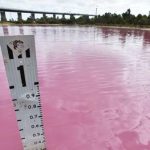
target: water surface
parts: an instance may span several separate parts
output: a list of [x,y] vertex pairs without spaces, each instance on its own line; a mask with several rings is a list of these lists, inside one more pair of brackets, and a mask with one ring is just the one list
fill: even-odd
[[[46,137],[46,143],[48,150],[150,150],[150,60],[150,32],[146,31],[130,29],[117,29],[94,27],[54,26],[0,26],[0,35],[35,35],[38,66],[38,73],[40,84],[42,102],[44,119],[44,125]],[[8,150],[12,149],[17,150],[21,150],[22,146],[17,126],[15,115],[12,104],[2,57],[0,52],[0,117],[1,121],[0,128],[0,143],[1,149]]]

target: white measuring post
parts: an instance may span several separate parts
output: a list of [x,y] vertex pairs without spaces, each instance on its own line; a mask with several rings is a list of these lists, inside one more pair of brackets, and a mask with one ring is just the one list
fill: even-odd
[[46,150],[44,132],[42,118],[42,113],[40,100],[39,83],[37,77],[37,65],[36,60],[35,45],[34,36],[30,35],[25,35],[23,36],[6,36],[0,37],[0,43],[5,66],[9,85],[10,90],[13,104],[17,119],[20,135],[22,141],[23,147],[24,150]]

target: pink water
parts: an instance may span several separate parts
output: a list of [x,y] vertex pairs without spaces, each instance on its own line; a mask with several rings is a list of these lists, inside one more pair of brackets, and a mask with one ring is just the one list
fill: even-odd
[[[91,27],[66,27],[60,26],[44,27],[29,27],[25,26],[21,27],[16,27],[5,26],[0,28],[0,35],[35,34],[38,66],[38,72],[41,90],[45,132],[47,149],[50,150],[150,150],[150,32],[138,30],[101,28]],[[15,116],[8,87],[4,66],[1,53],[0,54],[0,149],[5,150],[22,150],[22,147]]]

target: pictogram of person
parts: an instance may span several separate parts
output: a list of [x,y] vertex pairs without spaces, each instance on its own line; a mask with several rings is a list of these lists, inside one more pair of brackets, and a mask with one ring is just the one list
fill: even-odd
[[[25,47],[24,46],[24,42],[20,40],[16,40],[12,42],[13,47],[14,51],[18,54],[18,58],[22,58],[22,52],[23,52]],[[12,48],[10,48],[7,44],[8,54],[10,59],[14,59],[13,51]],[[26,57],[30,57],[30,49],[27,49],[26,51],[25,49]]]

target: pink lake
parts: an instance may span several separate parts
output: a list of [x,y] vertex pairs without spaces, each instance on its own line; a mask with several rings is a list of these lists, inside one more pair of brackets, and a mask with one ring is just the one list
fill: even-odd
[[[47,150],[150,150],[150,32],[146,31],[129,29],[120,29],[93,27],[63,26],[0,26],[0,36],[5,35],[35,35],[39,78],[43,112]],[[22,146],[17,125],[14,109],[12,104],[2,56],[0,51],[0,138],[0,149],[5,150],[22,150]]]

